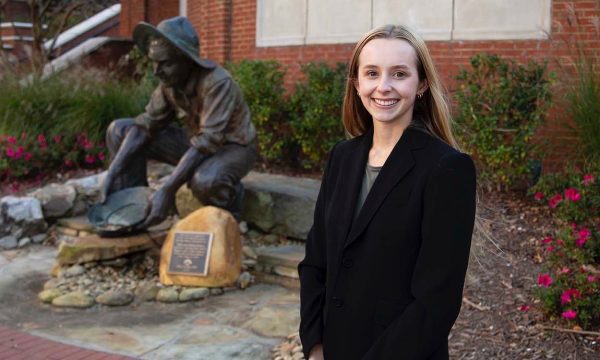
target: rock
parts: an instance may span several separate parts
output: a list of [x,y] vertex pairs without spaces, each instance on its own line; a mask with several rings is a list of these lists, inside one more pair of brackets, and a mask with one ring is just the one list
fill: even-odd
[[24,247],[30,244],[31,242],[31,238],[27,237],[24,237],[18,241],[18,246],[19,248]]
[[160,289],[156,284],[147,282],[140,285],[136,290],[136,297],[143,301],[154,301],[157,297],[157,295]]
[[77,179],[73,179],[66,182],[65,185],[70,185],[74,187],[78,194],[91,198],[97,196],[99,189],[100,184],[106,175],[106,171],[99,174]]
[[68,269],[61,273],[61,277],[69,278],[72,277],[78,276],[83,274],[87,271],[86,270],[83,266],[79,265],[75,265],[68,268]]
[[101,261],[102,265],[116,267],[122,267],[128,264],[128,259],[124,257],[119,257],[119,258]]
[[96,235],[92,235],[78,238],[65,238],[61,241],[56,259],[61,265],[68,264],[73,264],[112,259],[120,257],[127,254],[143,251],[151,248],[155,245],[147,234],[141,234],[132,236],[116,238],[102,238]]
[[46,234],[45,233],[41,233],[36,235],[35,235],[31,237],[33,243],[38,244],[43,242],[46,238]]
[[278,243],[279,241],[279,236],[275,234],[267,234],[262,237],[262,241],[266,244],[274,245]]
[[58,234],[60,234],[72,237],[76,237],[79,235],[79,231],[76,229],[68,228],[60,226],[56,226],[55,229]]
[[246,190],[242,218],[251,224],[266,232],[274,233],[300,239],[305,239],[312,225],[314,209],[320,186],[319,180],[297,178],[286,176],[252,172],[242,180]]
[[257,264],[257,261],[252,259],[244,259],[242,262],[243,266],[246,266],[248,268],[255,268]]
[[17,247],[18,246],[18,242],[16,237],[11,235],[9,235],[0,239],[0,248],[7,250],[13,249]]
[[155,162],[150,162],[149,161],[147,173],[148,171],[148,177],[152,179],[159,179],[163,177],[172,173],[174,169],[175,168],[171,165],[165,163]]
[[278,275],[282,276],[291,277],[289,278],[299,279],[299,276],[297,268],[291,268],[283,266],[274,266],[273,268],[273,272]]
[[238,286],[239,288],[244,289],[248,287],[252,280],[252,275],[248,272],[243,272],[238,279]]
[[304,246],[296,245],[285,245],[283,246],[257,248],[258,258],[258,262],[267,266],[283,266],[289,268],[296,269],[300,261],[304,258],[305,254]]
[[[205,206],[179,221],[170,231],[162,247],[160,261],[159,272],[161,284],[170,285],[174,284],[197,287],[215,287],[231,285],[235,284],[239,276],[241,267],[241,242],[239,228],[236,221],[229,212],[212,206]],[[213,238],[206,276],[188,275],[168,273],[173,247],[174,236],[178,232],[205,232],[213,234]]]
[[188,288],[183,290],[182,290],[180,294],[179,295],[179,301],[184,302],[203,299],[209,296],[211,291],[207,288]]
[[87,216],[77,216],[73,217],[67,218],[62,218],[57,220],[57,224],[64,228],[67,228],[81,231],[81,230],[90,232],[94,232],[94,227],[88,220]]
[[246,235],[248,236],[247,237],[253,240],[254,240],[262,236],[263,235],[259,232],[253,229],[249,230]]
[[57,262],[55,262],[52,267],[49,273],[51,275],[49,276],[55,277],[55,278],[59,276],[62,269],[61,265]]
[[43,289],[46,290],[55,288],[61,283],[56,279],[50,279],[44,283]]
[[96,302],[104,305],[113,306],[122,306],[127,305],[133,301],[134,296],[131,292],[127,291],[114,290],[110,290],[96,297]]
[[183,218],[187,217],[188,215],[204,206],[192,193],[191,189],[186,186],[182,186],[177,192],[175,202],[178,214]]
[[41,202],[43,213],[46,218],[57,218],[65,215],[70,212],[74,205],[77,193],[73,186],[69,185],[50,184],[31,193],[30,196],[34,197]]
[[177,302],[179,298],[179,294],[178,294],[177,290],[176,290],[172,288],[164,288],[159,290],[156,296],[156,300],[160,302],[169,303]]
[[38,296],[39,300],[40,300],[45,303],[52,303],[55,298],[57,298],[63,294],[56,288],[52,288],[50,289],[46,289],[39,293]]
[[210,291],[210,295],[214,296],[218,296],[224,294],[224,292],[223,288],[222,288],[216,287],[218,288],[211,288]]
[[52,300],[52,305],[59,307],[63,307],[86,308],[90,307],[94,304],[94,300],[89,296],[80,291],[74,291],[57,297]]
[[246,234],[248,231],[248,226],[246,221],[241,221],[239,224],[239,226],[241,234]]
[[247,245],[244,245],[242,249],[242,251],[245,257],[256,260],[258,256],[254,250],[254,249]]
[[11,234],[18,238],[35,235],[45,231],[47,226],[42,213],[41,203],[36,198],[30,197],[21,197],[7,196],[0,199],[0,216],[2,224],[4,225],[0,231],[0,236],[5,236]]

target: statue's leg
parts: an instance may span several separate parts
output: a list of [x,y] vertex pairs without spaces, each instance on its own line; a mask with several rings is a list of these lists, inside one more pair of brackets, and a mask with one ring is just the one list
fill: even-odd
[[237,144],[227,144],[222,147],[212,156],[207,159],[198,167],[188,185],[195,197],[199,199],[203,204],[216,206],[228,210],[239,220],[241,215],[243,195],[243,187],[240,181],[253,167],[256,161],[257,156],[256,143],[250,145],[244,146]]
[[[126,188],[138,186],[147,186],[146,159],[146,154],[141,150],[129,163],[125,171],[117,175],[110,189],[110,193]],[[129,131],[134,125],[133,119],[128,118],[114,120],[109,126],[106,133],[106,143],[109,153],[111,161],[120,149],[122,143]]]

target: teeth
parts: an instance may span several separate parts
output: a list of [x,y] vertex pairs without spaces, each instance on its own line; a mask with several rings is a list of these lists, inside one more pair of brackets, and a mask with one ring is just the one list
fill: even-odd
[[386,106],[390,106],[398,102],[400,100],[394,99],[387,100],[381,99],[373,99],[375,103],[376,103],[379,105]]

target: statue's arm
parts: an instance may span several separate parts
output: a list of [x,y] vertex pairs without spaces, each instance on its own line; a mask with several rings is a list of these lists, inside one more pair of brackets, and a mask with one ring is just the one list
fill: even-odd
[[207,156],[194,147],[190,147],[183,156],[172,173],[167,179],[161,188],[174,194],[178,189],[192,177],[195,169],[205,160]]

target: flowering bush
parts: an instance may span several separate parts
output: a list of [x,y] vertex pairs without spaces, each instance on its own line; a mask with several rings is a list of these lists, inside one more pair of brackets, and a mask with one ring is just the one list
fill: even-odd
[[537,281],[538,286],[537,293],[547,313],[553,316],[559,316],[565,321],[585,327],[600,325],[600,269],[596,268],[600,260],[600,187],[596,176],[591,173],[570,172],[566,176],[552,175],[544,178],[531,191],[535,200],[542,203],[546,202],[558,220],[559,228],[554,234],[546,237],[540,241],[543,254],[545,272],[539,275]]
[[[48,174],[58,171],[66,171],[81,168],[93,169],[103,166],[106,160],[106,150],[103,144],[94,142],[88,138],[87,133],[80,133],[73,137],[66,137],[59,135],[47,137],[43,134],[33,135],[23,133],[19,136],[0,135],[0,182],[13,182],[23,180],[39,180]],[[19,189],[13,186],[14,191]]]

